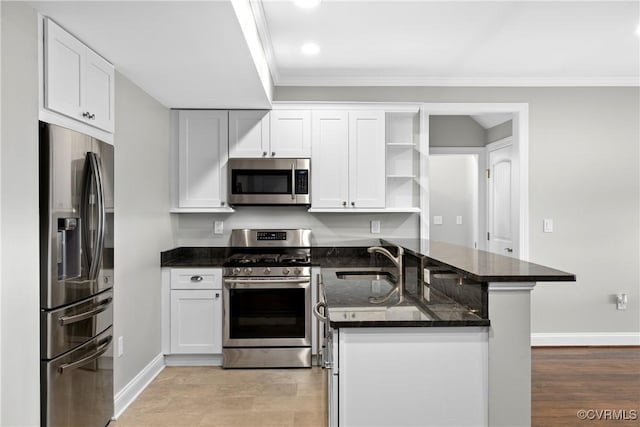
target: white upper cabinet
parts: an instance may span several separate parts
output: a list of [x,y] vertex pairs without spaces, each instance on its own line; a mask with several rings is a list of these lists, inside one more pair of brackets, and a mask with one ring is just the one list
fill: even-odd
[[313,208],[331,208],[347,206],[349,195],[349,133],[348,112],[342,111],[313,111],[312,116],[312,184],[311,191]]
[[349,161],[350,203],[352,207],[361,208],[385,208],[385,184],[385,116],[383,111],[366,111],[362,112],[349,112]]
[[227,181],[228,139],[228,112],[211,110],[184,110],[179,112],[178,160],[178,208],[221,208],[226,207]]
[[270,118],[269,111],[261,110],[251,110],[245,111],[237,110],[229,111],[229,156],[232,158],[255,158],[271,156],[269,138]]
[[313,111],[312,164],[312,209],[326,209],[339,208],[348,211],[362,208],[385,209],[385,119],[383,111]]
[[44,104],[45,108],[109,132],[113,132],[114,120],[114,70],[113,66],[51,20],[45,18]]
[[270,124],[270,148],[267,157],[286,158],[309,158],[311,155],[311,112],[308,110],[272,110]]

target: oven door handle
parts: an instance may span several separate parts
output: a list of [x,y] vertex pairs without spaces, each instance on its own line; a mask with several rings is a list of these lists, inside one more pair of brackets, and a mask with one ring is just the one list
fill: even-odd
[[224,283],[235,284],[273,284],[277,283],[292,284],[297,284],[310,282],[310,278],[305,278],[298,279],[268,280],[263,280],[241,279],[224,279]]
[[[314,305],[313,309],[313,313],[315,317],[319,320],[323,322],[326,322],[327,318],[326,317],[326,306],[325,302],[319,301]],[[319,310],[322,308],[325,315],[321,314]]]

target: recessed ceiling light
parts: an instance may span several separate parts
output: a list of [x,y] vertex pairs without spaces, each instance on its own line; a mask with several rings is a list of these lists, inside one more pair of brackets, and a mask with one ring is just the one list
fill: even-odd
[[318,54],[320,49],[318,45],[315,43],[311,42],[307,42],[302,45],[301,48],[302,53],[306,55],[314,55]]
[[310,9],[316,7],[320,4],[321,0],[294,0],[294,4],[299,7],[301,8]]

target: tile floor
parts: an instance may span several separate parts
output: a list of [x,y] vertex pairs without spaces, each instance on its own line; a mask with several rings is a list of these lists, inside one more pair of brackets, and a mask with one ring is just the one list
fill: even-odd
[[325,372],[319,368],[303,369],[225,370],[218,367],[167,367],[159,375],[128,409],[117,420],[110,423],[109,427],[175,426],[235,426],[242,427],[275,426],[291,426],[320,427],[325,426],[326,402],[326,385]]

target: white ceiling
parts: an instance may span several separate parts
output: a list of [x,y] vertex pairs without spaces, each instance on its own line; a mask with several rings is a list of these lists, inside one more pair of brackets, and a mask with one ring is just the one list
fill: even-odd
[[[52,18],[114,64],[116,69],[166,106],[173,108],[270,108],[270,86],[264,84],[265,67],[256,57],[255,28],[238,9],[245,8],[251,21],[250,2],[275,85],[586,85],[639,85],[639,40],[635,34],[640,8],[638,1],[474,1],[324,0],[317,9],[302,10],[288,0],[206,0],[197,1],[38,1],[30,3],[43,14]],[[320,53],[314,57],[303,56],[298,47],[310,39],[320,44]]]
[[[639,22],[640,2],[636,1],[401,1],[368,1],[324,0],[317,8],[308,10],[298,8],[290,1],[264,1],[256,14],[276,85],[535,85],[638,85],[640,71],[639,42],[636,32]],[[307,41],[316,41],[320,47],[320,54],[311,57],[300,54],[300,45]]]
[[116,69],[164,105],[173,108],[270,108],[270,101],[262,84],[236,15],[230,1],[171,2],[167,1],[72,1],[68,2],[43,1],[29,3],[45,16],[49,16],[115,65]]

